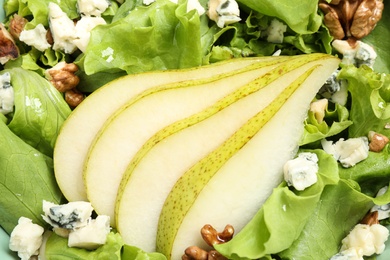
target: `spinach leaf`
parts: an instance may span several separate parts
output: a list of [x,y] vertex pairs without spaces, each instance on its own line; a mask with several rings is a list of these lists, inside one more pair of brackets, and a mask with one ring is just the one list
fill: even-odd
[[0,121],[0,218],[0,224],[6,232],[10,233],[17,224],[18,219],[22,216],[32,219],[35,224],[46,225],[41,216],[42,210],[42,201],[45,200],[59,203],[62,197],[62,195],[56,183],[53,170],[53,163],[51,158],[41,153],[23,141],[10,130],[3,121]]

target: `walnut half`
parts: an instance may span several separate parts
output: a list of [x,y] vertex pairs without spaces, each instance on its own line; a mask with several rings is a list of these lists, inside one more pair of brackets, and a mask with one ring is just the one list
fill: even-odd
[[360,39],[368,35],[375,27],[378,21],[381,19],[384,6],[383,0],[342,0],[332,1],[329,3],[323,0],[319,1],[319,7],[324,14],[324,22],[333,37],[338,40],[351,38]]
[[14,39],[1,22],[0,25],[0,63],[4,65],[7,61],[15,59],[19,56],[19,50],[15,43]]

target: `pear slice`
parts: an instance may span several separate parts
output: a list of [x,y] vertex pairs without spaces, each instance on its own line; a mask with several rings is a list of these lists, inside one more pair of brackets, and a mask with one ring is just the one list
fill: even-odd
[[114,210],[117,193],[123,174],[133,157],[146,141],[162,128],[178,120],[185,118],[206,108],[218,101],[222,104],[228,104],[225,97],[240,87],[265,74],[279,64],[281,59],[276,59],[253,64],[234,71],[203,79],[186,81],[164,85],[149,89],[136,96],[108,119],[93,141],[89,150],[83,173],[88,199],[92,204],[97,213],[110,216],[112,226],[115,226],[115,219]]
[[[91,143],[107,119],[116,111],[126,104],[128,100],[148,89],[161,85],[179,81],[200,79],[210,77],[232,71],[236,70],[257,62],[269,60],[274,58],[267,57],[265,58],[251,58],[239,59],[235,62],[222,62],[196,68],[156,72],[150,72],[126,76],[113,81],[93,93],[78,106],[71,114],[65,122],[57,139],[53,156],[54,160],[55,174],[58,184],[65,197],[70,201],[87,200],[87,196],[83,181],[82,172],[84,163]],[[287,58],[280,57],[280,61]]]
[[282,75],[290,72],[290,77],[298,77],[300,72],[296,68],[309,65],[305,59],[282,64],[270,71],[265,75],[248,83],[230,95],[204,110],[198,113],[170,125],[156,133],[138,152],[134,157],[124,176],[119,190],[116,214],[117,228],[127,243],[140,247],[149,252],[155,251],[156,236],[159,214],[162,209],[165,199],[177,180],[186,170],[220,145],[235,132],[248,120],[261,110],[289,84]]
[[[232,224],[237,232],[254,216],[271,192],[282,180],[282,169],[285,162],[293,157],[298,147],[298,143],[303,131],[303,122],[311,101],[321,86],[338,66],[339,60],[333,57],[325,56],[321,60],[310,63],[310,67],[301,67],[297,69],[299,77],[291,77],[291,73],[282,76],[284,81],[290,83],[276,96],[270,98],[269,104],[244,123],[239,129],[219,146],[199,160],[183,173],[170,192],[166,199],[160,215],[157,234],[157,250],[163,253],[170,259],[180,259],[184,251],[188,246],[195,245],[206,247],[199,235],[200,230],[204,224],[210,224],[221,231],[226,224]],[[307,56],[309,64],[311,58]]]

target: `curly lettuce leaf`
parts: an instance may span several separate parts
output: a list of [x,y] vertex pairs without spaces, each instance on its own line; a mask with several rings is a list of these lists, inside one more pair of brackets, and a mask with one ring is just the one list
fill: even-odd
[[51,158],[41,153],[27,144],[13,133],[6,125],[4,121],[0,120],[0,216],[0,226],[9,234],[17,224],[19,218],[22,216],[30,218],[35,223],[46,226],[41,216],[42,210],[42,201],[47,200],[59,204],[62,198],[62,194],[59,189],[56,183],[53,170],[53,163]]
[[293,259],[308,260],[314,259],[319,260],[321,259],[326,260],[330,258],[339,251],[341,241],[358,222],[364,217],[367,212],[374,204],[372,198],[362,193],[359,186],[351,180],[340,179],[338,185],[326,186],[314,213],[310,215],[302,233],[300,235],[288,249],[278,254],[283,259]]
[[134,246],[127,245],[125,244],[123,248],[122,259],[141,260],[165,260],[167,259],[163,254],[155,252],[148,253]]
[[11,85],[13,86],[15,94],[15,111],[10,119],[8,126],[13,132],[26,142],[41,152],[51,157],[53,152],[55,142],[57,138],[60,129],[65,120],[71,112],[71,110],[60,92],[45,79],[35,72],[19,68],[10,69],[2,71],[2,73],[9,72],[11,75]]
[[282,20],[294,31],[299,34],[307,34],[317,32],[322,23],[321,15],[317,14],[318,6],[318,2],[316,1],[288,0],[290,1],[282,0],[264,0],[260,1],[256,0],[237,0],[237,2],[255,11],[266,15],[272,17],[277,17]]
[[337,168],[337,163],[333,157],[320,150],[314,150],[319,159],[319,164],[318,179],[317,183],[303,191],[298,191],[289,188],[285,182],[281,183],[274,191],[251,221],[229,242],[214,246],[217,250],[230,259],[256,259],[268,256],[282,251],[290,247],[295,240],[299,237],[304,229],[306,222],[308,222],[315,210],[323,192],[326,186],[337,184],[339,180]]
[[110,232],[107,237],[106,243],[100,247],[94,250],[89,250],[77,248],[72,248],[68,247],[68,239],[59,236],[54,233],[51,233],[47,240],[45,250],[45,258],[47,259],[64,260],[68,259],[81,260],[104,260],[108,259],[113,260],[117,259],[118,260],[122,259],[121,256],[121,251],[124,244],[122,238],[118,233]]
[[158,0],[148,6],[140,6],[132,11],[125,17],[111,24],[96,27],[91,33],[90,42],[84,55],[83,60],[83,67],[87,75],[103,71],[117,72],[121,70],[131,73],[154,70],[161,70],[173,68],[183,68],[196,66],[202,64],[202,53],[200,41],[200,20],[196,10],[186,13],[186,2],[178,5],[168,1]]
[[315,143],[325,138],[339,134],[353,124],[353,122],[347,118],[349,118],[349,112],[347,108],[339,104],[335,104],[335,107],[332,109],[328,107],[325,112],[325,116],[324,120],[320,124],[316,119],[314,114],[312,111],[308,111],[308,116],[304,123],[304,132],[300,144],[301,146]]
[[390,74],[378,73],[366,66],[362,66],[358,68],[352,65],[342,67],[338,76],[339,79],[344,79],[348,81],[348,90],[351,95],[352,101],[350,112],[350,119],[354,122],[349,128],[349,137],[367,136],[368,132],[372,130],[381,133],[385,135],[389,135],[384,126],[389,122],[390,114]]

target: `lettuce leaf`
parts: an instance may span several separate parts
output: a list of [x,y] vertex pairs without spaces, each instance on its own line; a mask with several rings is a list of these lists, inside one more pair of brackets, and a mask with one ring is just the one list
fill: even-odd
[[297,238],[301,236],[306,224],[314,213],[325,187],[337,184],[339,180],[337,168],[337,163],[333,157],[320,150],[313,150],[317,155],[319,159],[319,163],[318,182],[312,186],[302,191],[297,191],[288,187],[286,182],[282,182],[274,191],[251,221],[229,242],[215,246],[217,250],[230,259],[256,259],[275,254],[289,248]]
[[310,144],[314,146],[316,142],[320,141],[322,139],[339,134],[353,124],[353,122],[347,118],[349,118],[349,112],[347,108],[339,104],[335,104],[335,107],[332,109],[328,107],[325,112],[325,116],[324,120],[320,123],[317,121],[312,111],[308,111],[308,116],[304,123],[304,132],[300,144],[301,146],[305,145]]
[[344,79],[348,81],[348,91],[350,92],[352,100],[350,111],[350,119],[354,122],[349,128],[349,137],[367,136],[368,132],[372,130],[389,136],[389,133],[386,131],[385,126],[389,121],[390,115],[390,74],[378,73],[366,66],[362,66],[358,68],[352,65],[342,67],[338,76],[339,79]]
[[10,120],[8,127],[17,135],[27,143],[34,147],[41,152],[51,157],[53,152],[55,142],[60,129],[65,120],[71,112],[71,110],[65,101],[61,93],[45,79],[35,72],[19,68],[10,69],[2,71],[2,73],[9,72],[11,75],[11,85],[13,86],[15,94],[15,111]]
[[339,251],[340,242],[359,221],[364,217],[367,212],[374,204],[372,198],[360,192],[360,187],[352,181],[341,179],[338,185],[326,186],[318,204],[313,214],[309,216],[308,221],[298,239],[294,241],[293,245],[286,250],[278,254],[283,259],[294,259],[307,260],[311,259],[322,260],[326,260],[330,258]]
[[62,198],[62,194],[59,189],[56,183],[53,170],[53,162],[51,158],[41,153],[27,144],[14,134],[6,125],[4,121],[0,120],[0,214],[0,226],[9,234],[17,224],[19,218],[22,216],[32,219],[34,223],[46,226],[41,216],[42,208],[42,201],[47,200],[59,204]]
[[307,34],[317,32],[322,23],[321,16],[317,12],[318,6],[317,8],[318,2],[317,1],[313,1],[291,0],[287,1],[283,0],[264,0],[260,1],[256,0],[237,0],[238,3],[242,4],[255,11],[266,15],[272,17],[277,17],[282,20],[294,31],[299,34]]
[[79,260],[104,260],[108,259],[113,260],[117,259],[117,260],[121,259],[121,251],[124,244],[122,238],[118,233],[110,232],[107,237],[106,243],[100,247],[94,250],[89,250],[77,248],[72,248],[68,247],[68,239],[59,236],[54,233],[51,233],[47,240],[45,248],[45,258],[53,260],[64,260],[68,259]]
[[90,42],[83,58],[83,67],[87,75],[103,71],[116,72],[121,69],[129,74],[144,71],[191,67],[201,65],[203,56],[200,42],[200,20],[196,10],[186,13],[186,3],[177,5],[169,1],[162,0],[158,0],[149,6],[140,6],[131,11],[129,15],[108,25],[97,26],[91,33]]

